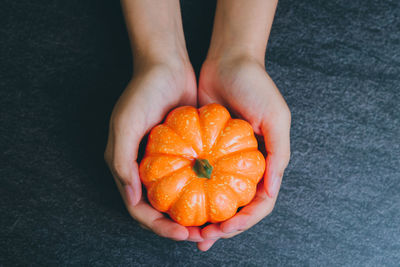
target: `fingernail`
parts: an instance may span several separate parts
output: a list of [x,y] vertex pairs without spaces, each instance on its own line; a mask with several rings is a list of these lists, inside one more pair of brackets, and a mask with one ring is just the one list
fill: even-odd
[[133,189],[131,185],[124,185],[124,191],[127,203],[129,206],[133,206],[135,205],[134,200],[134,194]]
[[274,198],[277,194],[279,190],[281,182],[281,177],[277,175],[273,175],[271,180],[270,181],[268,189],[269,194],[271,198]]

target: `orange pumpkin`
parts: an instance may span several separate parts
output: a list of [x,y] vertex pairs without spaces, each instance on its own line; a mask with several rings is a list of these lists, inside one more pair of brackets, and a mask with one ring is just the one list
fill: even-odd
[[164,123],[153,128],[149,136],[144,158],[140,164],[140,178],[147,189],[149,202],[159,211],[168,213],[172,219],[184,226],[200,226],[207,222],[213,223],[227,220],[235,214],[238,208],[247,204],[252,200],[255,194],[257,184],[263,175],[265,168],[265,160],[262,154],[258,149],[258,145],[251,126],[248,122],[238,119],[232,119],[228,111],[222,106],[218,104],[210,104],[198,109],[187,106],[177,108],[169,113]]

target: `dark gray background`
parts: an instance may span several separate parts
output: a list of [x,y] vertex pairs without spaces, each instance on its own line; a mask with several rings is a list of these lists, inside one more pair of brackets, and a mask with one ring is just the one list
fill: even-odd
[[[251,265],[288,266],[293,265],[322,266],[399,266],[400,259],[400,5],[398,0],[370,1],[363,0],[307,1],[280,0],[267,52],[266,68],[282,92],[292,110],[292,156],[274,212],[252,229],[232,239],[219,241],[208,253],[199,252],[193,243],[168,241],[144,230],[128,215],[103,160],[108,121],[113,105],[129,79],[132,67],[128,41],[120,8],[119,1],[103,0],[84,1],[80,0],[27,1],[3,0],[0,9],[1,33],[0,44],[0,141],[1,149],[0,192],[1,198],[0,265],[105,265],[112,266],[145,264],[158,265]],[[197,73],[207,50],[215,5],[213,1],[193,1],[182,1],[184,25],[190,55]]]

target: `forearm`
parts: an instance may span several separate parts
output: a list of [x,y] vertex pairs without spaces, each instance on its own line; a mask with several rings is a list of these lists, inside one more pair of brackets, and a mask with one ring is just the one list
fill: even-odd
[[226,56],[232,57],[233,56],[249,56],[259,61],[263,65],[266,47],[278,0],[218,0],[212,37],[208,54],[208,59],[220,58]]
[[182,24],[179,4],[179,0],[173,0],[165,1],[121,0],[122,7],[131,44],[135,67],[143,62],[164,63],[178,60],[183,61],[188,60]]

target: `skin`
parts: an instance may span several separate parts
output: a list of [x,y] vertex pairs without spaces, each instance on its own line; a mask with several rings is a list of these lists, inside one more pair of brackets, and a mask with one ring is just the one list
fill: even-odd
[[129,0],[121,2],[132,47],[134,62],[134,72],[131,80],[116,104],[111,117],[108,141],[104,155],[129,213],[143,228],[148,229],[161,236],[175,240],[182,240],[201,241],[200,229],[195,227],[184,227],[167,218],[144,200],[141,190],[141,184],[138,172],[137,154],[140,142],[143,137],[151,128],[162,120],[167,112],[175,106],[186,105],[196,105],[197,94],[195,76],[187,55],[181,20],[178,1],[152,1]]
[[256,0],[252,1],[240,1],[218,0],[212,38],[207,58],[203,65],[200,76],[198,93],[200,105],[216,102],[228,107],[234,114],[250,122],[256,134],[263,136],[267,153],[266,170],[263,183],[259,184],[256,196],[252,202],[230,219],[222,223],[209,225],[202,229],[201,234],[206,240],[198,243],[198,248],[203,251],[208,250],[219,238],[230,238],[250,228],[271,213],[275,204],[283,175],[290,158],[290,128],[291,116],[288,106],[274,83],[265,70],[264,60],[267,43],[276,7],[277,1]]
[[[105,159],[109,166],[129,213],[144,228],[152,231],[158,235],[176,240],[187,240],[197,242],[199,250],[206,251],[220,238],[230,238],[252,227],[272,211],[277,197],[284,171],[290,159],[290,127],[291,115],[286,103],[274,83],[265,70],[264,61],[266,47],[276,7],[277,0],[247,0],[218,0],[213,33],[207,57],[202,67],[197,90],[194,72],[188,58],[183,34],[180,10],[178,0],[160,1],[121,0],[133,52],[134,62],[134,72],[131,80],[115,106],[110,121],[109,137],[105,153]],[[139,144],[144,135],[154,126],[159,123],[172,108],[182,105],[201,106],[213,102],[219,103],[225,106],[235,115],[248,121],[252,126],[256,134],[263,136],[267,153],[266,170],[263,181],[259,183],[256,195],[252,202],[230,219],[222,223],[208,225],[202,229],[198,227],[184,227],[167,218],[156,210],[143,199],[138,171],[137,154]]]

